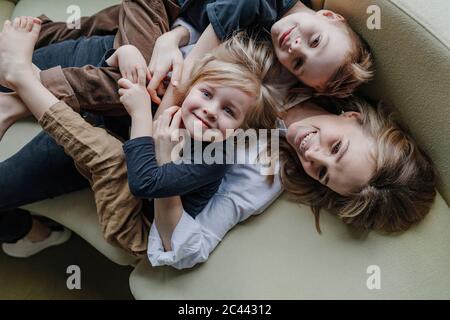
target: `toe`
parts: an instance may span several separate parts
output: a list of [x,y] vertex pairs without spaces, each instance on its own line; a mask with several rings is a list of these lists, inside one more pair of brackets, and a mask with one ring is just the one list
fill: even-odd
[[14,19],[13,22],[13,28],[17,29],[18,28],[20,27],[20,20],[22,20],[18,17]]
[[4,30],[9,30],[11,28],[12,24],[10,20],[6,20],[4,23],[3,31]]
[[31,32],[33,27],[33,18],[31,17],[27,17],[26,24],[26,31]]
[[33,19],[32,29],[31,32],[39,34],[39,33],[41,29],[41,20],[37,19]]
[[27,23],[27,19],[29,19],[25,16],[22,16],[20,19],[20,29],[26,29]]

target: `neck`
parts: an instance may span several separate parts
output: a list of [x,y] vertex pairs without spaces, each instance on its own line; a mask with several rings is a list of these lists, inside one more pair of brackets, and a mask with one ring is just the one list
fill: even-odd
[[285,122],[286,127],[289,127],[293,123],[310,117],[329,114],[326,110],[311,102],[307,101],[298,105],[287,110],[283,117],[283,121]]
[[304,5],[301,1],[297,1],[297,3],[282,16],[284,17],[294,13],[301,12],[308,12],[315,11]]

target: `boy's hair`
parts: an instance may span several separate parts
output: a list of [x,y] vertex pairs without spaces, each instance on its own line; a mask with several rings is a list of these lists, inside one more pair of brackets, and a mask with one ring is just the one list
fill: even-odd
[[316,219],[316,229],[320,234],[319,218],[320,208],[327,209],[336,214],[347,224],[358,228],[392,232],[405,231],[413,224],[423,219],[429,211],[435,196],[436,172],[430,158],[418,147],[414,141],[392,118],[380,104],[375,108],[363,100],[354,98],[346,102],[345,109],[361,112],[361,124],[366,134],[374,138],[376,142],[376,150],[375,154],[376,168],[374,173],[368,184],[358,191],[346,196],[340,195],[309,176],[304,171],[295,151],[285,140],[280,141],[281,165],[281,177],[284,187],[300,202],[310,205]]
[[294,88],[291,90],[293,95],[300,93],[306,94],[312,96],[329,96],[337,98],[346,98],[351,96],[357,87],[371,80],[373,76],[373,65],[374,63],[370,48],[366,41],[357,33],[350,26],[347,21],[343,21],[345,28],[351,39],[352,46],[344,62],[331,77],[323,88],[317,91],[307,86],[298,88]]
[[258,41],[252,37],[248,36],[243,32],[239,32],[234,35],[208,54],[198,63],[194,67],[191,73],[190,78],[183,88],[181,88],[183,99],[187,96],[191,88],[198,82],[206,82],[234,88],[241,90],[247,94],[256,97],[256,102],[250,112],[248,112],[241,127],[243,129],[253,128],[257,129],[262,128],[274,128],[276,125],[276,120],[278,115],[279,103],[274,97],[274,88],[269,82],[271,72],[276,61],[272,46],[266,41]]

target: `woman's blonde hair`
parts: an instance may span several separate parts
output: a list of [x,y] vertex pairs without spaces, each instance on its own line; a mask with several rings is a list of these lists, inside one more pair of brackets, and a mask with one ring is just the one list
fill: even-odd
[[431,160],[417,145],[413,139],[394,121],[392,117],[380,103],[376,108],[361,99],[352,98],[345,101],[343,109],[357,111],[361,114],[361,125],[366,134],[374,138],[376,142],[376,150],[375,154],[376,166],[375,172],[367,185],[360,190],[347,196],[343,196],[333,191],[307,175],[303,169],[295,151],[285,140],[280,141],[281,167],[281,177],[284,187],[299,202],[310,205],[316,219],[316,228],[320,234],[319,215],[321,209],[327,209],[339,216],[344,223],[358,228],[391,232],[405,231],[413,224],[423,219],[429,211],[435,196],[436,172]]
[[275,97],[274,88],[269,82],[273,67],[276,63],[275,55],[271,46],[267,41],[259,41],[243,32],[240,32],[235,34],[203,58],[200,62],[196,64],[192,71],[188,81],[181,89],[181,97],[184,99],[188,94],[190,89],[199,82],[206,82],[213,84],[235,88],[240,90],[247,94],[256,98],[255,106],[247,113],[241,128],[244,129],[252,128],[256,129],[263,128],[275,128],[280,102]]

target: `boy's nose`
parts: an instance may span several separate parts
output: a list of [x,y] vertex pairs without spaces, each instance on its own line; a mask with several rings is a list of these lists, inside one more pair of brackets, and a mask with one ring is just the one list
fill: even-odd
[[302,41],[300,36],[297,36],[297,38],[293,40],[288,50],[289,54],[290,53],[297,51],[299,49],[301,42]]

